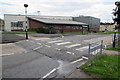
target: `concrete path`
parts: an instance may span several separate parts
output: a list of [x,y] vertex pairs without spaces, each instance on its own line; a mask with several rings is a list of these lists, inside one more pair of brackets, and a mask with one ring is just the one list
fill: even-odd
[[109,54],[120,54],[120,52],[116,51],[108,50],[104,50],[103,54],[104,53]]
[[79,69],[77,69],[70,74],[65,77],[66,78],[92,78],[92,77],[88,75]]

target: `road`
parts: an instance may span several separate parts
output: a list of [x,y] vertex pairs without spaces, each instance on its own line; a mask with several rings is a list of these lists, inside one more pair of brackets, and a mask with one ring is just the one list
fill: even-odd
[[[76,36],[67,36],[63,38],[55,37],[57,38],[51,38],[43,40],[42,39],[40,40],[36,39],[23,40],[15,43],[15,45],[19,46],[25,49],[26,49],[26,51],[13,54],[14,55],[4,56],[2,57],[3,67],[3,78],[40,78],[38,79],[45,78],[50,78],[54,77],[59,78],[63,77],[71,72],[77,67],[81,65],[82,63],[86,62],[89,57],[88,50],[88,46],[89,42],[84,41],[87,40],[93,40],[98,38],[102,39],[104,37],[111,37],[112,39],[112,35],[80,35]],[[110,40],[109,42],[111,42]]]

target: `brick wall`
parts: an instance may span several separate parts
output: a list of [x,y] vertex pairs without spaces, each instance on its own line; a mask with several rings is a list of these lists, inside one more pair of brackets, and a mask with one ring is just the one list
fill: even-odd
[[[77,29],[69,28],[65,28],[63,27],[69,26],[74,27],[75,26],[79,26],[77,25],[63,25],[57,24],[59,25],[50,24],[52,25],[41,23],[40,22],[30,19],[29,20],[29,28],[32,29],[30,28],[35,28],[47,26],[53,26],[51,27],[57,26],[59,28],[53,28],[60,31],[63,30],[65,32],[79,32],[83,30],[81,29]],[[90,31],[99,31],[99,28],[90,28]]]
[[36,28],[45,26],[45,24],[41,23],[31,19],[29,19],[29,28],[31,29],[32,28]]

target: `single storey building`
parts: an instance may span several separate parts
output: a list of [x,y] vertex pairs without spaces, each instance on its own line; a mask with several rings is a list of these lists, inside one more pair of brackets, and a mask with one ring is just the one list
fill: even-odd
[[44,28],[48,28],[52,27],[53,28],[59,32],[63,31],[64,32],[79,32],[84,30],[85,32],[85,30],[88,31],[89,29],[89,28],[88,24],[80,22],[68,20],[63,20],[55,19],[41,18],[33,18],[29,17],[28,19],[29,27],[30,29],[35,28],[43,27]]

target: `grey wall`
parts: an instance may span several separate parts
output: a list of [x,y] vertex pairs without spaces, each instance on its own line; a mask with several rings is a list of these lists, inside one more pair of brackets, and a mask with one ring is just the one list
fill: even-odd
[[78,17],[73,17],[73,20],[76,21],[85,23],[89,24],[89,27],[92,28],[99,28],[100,26],[100,19],[94,17],[88,16],[80,16]]

